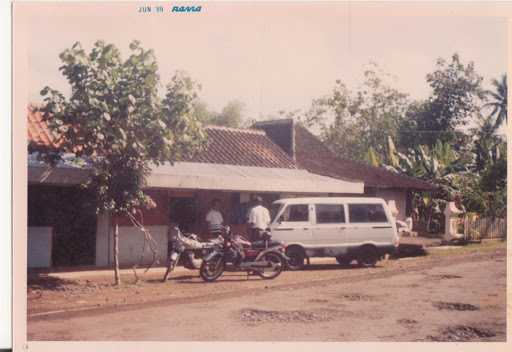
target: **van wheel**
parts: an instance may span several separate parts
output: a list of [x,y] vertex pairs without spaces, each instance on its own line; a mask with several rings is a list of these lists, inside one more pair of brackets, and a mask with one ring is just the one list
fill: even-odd
[[376,248],[373,246],[367,245],[362,247],[361,247],[360,251],[359,251],[357,259],[359,266],[364,267],[375,267],[376,264],[379,258],[378,252]]
[[337,256],[336,259],[338,263],[339,264],[343,267],[349,267],[353,259],[345,256]]
[[305,254],[303,249],[299,247],[292,247],[288,249],[287,248],[286,255],[287,255],[289,259],[287,265],[288,269],[291,270],[298,270],[304,267]]

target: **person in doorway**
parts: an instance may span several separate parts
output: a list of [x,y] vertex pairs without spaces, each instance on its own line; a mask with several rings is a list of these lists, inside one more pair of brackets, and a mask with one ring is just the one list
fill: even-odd
[[271,220],[269,211],[263,205],[263,199],[259,196],[255,196],[254,201],[255,205],[251,209],[249,212],[248,221],[250,229],[250,236],[251,241],[255,241],[261,239],[261,236],[268,227]]
[[219,198],[214,198],[212,202],[211,208],[207,214],[205,219],[207,223],[208,228],[208,232],[210,236],[215,236],[220,234],[222,230],[223,224],[223,217],[220,211],[220,207],[221,203]]

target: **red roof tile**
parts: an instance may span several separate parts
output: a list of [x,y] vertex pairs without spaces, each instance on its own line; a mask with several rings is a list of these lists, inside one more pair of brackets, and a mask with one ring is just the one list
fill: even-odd
[[48,127],[47,122],[43,121],[42,113],[38,111],[35,111],[35,107],[29,105],[28,109],[27,120],[28,129],[27,127],[29,146],[34,149],[47,148],[54,149],[58,149],[61,143],[58,139],[58,135],[51,132]]
[[[213,126],[207,126],[205,129],[207,136],[207,144],[205,150],[184,161],[248,166],[282,168],[296,168],[294,161],[261,130],[249,129],[237,129]],[[46,122],[42,121],[42,114],[29,107],[28,112],[28,134],[29,146],[32,150],[43,149],[59,149],[58,135],[52,134]]]
[[240,129],[212,126],[207,126],[205,130],[207,134],[207,145],[205,150],[193,157],[188,161],[208,163],[227,164],[245,166],[271,167],[280,168],[296,168],[295,162],[278,146],[272,142],[263,131],[250,129]]

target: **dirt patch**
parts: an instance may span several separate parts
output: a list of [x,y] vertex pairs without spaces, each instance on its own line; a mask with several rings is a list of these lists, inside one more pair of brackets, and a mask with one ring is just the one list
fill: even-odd
[[314,303],[325,303],[330,302],[326,299],[310,299],[309,302]]
[[415,320],[411,319],[400,319],[396,321],[398,322],[397,323],[405,325],[411,325],[419,323]]
[[430,275],[429,277],[432,279],[436,280],[454,279],[459,279],[463,277],[458,275],[444,274],[440,274],[438,275]]
[[463,325],[457,325],[459,326],[450,327],[443,329],[440,334],[435,336],[429,335],[426,339],[430,341],[451,342],[478,341],[484,341],[489,338],[496,336],[496,334],[490,330],[471,326]]
[[374,301],[376,297],[372,296],[363,294],[355,293],[350,293],[348,294],[344,294],[339,297],[342,298],[342,299],[350,301]]
[[475,311],[481,309],[477,306],[473,305],[464,303],[450,302],[432,302],[433,306],[440,310],[446,310],[467,311]]
[[264,323],[310,323],[315,322],[330,321],[334,319],[338,316],[338,312],[331,310],[319,310],[315,311],[293,310],[285,311],[250,309],[244,309],[240,311],[240,319],[244,322],[253,324]]
[[[248,281],[245,273],[226,273],[213,285],[207,285],[199,277],[197,271],[182,271],[173,273],[170,280],[164,283],[160,281],[164,273],[163,268],[155,268],[144,275],[140,281],[136,284],[132,272],[120,273],[124,284],[119,287],[113,285],[113,274],[108,273],[86,276],[77,275],[71,280],[67,277],[62,279],[43,273],[36,273],[30,276],[28,282],[28,311],[30,315],[62,310],[74,310],[77,306],[76,300],[87,302],[79,306],[82,308],[88,306],[92,309],[115,309],[126,304],[136,307],[142,305],[181,302],[187,302],[192,298],[200,300],[207,296],[222,300],[226,294],[244,296],[257,294],[273,289],[291,291],[304,288],[334,285],[341,283],[365,282],[377,278],[391,278],[398,274],[421,272],[436,267],[443,268],[449,265],[488,260],[500,256],[505,257],[507,251],[488,248],[484,250],[479,247],[475,247],[460,254],[456,251],[450,251],[450,256],[441,251],[441,255],[431,255],[408,260],[389,261],[377,268],[365,269],[339,269],[338,265],[332,265],[330,270],[319,270],[287,271],[275,280],[267,281],[250,276]],[[337,298],[338,302],[331,300],[331,304],[340,303],[350,304],[351,300],[363,302],[371,300],[371,297],[357,296]],[[413,288],[422,287],[423,281],[406,286]],[[506,286],[497,284],[496,290],[504,290]],[[363,293],[374,293],[367,291],[359,291]],[[504,248],[506,243],[500,244]]]

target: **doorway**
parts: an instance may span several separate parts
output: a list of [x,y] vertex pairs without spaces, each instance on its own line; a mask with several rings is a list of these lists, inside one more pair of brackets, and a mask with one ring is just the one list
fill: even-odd
[[169,222],[172,224],[177,224],[181,231],[186,232],[193,232],[195,228],[197,217],[197,202],[195,198],[191,197],[175,197],[170,199],[169,208]]

